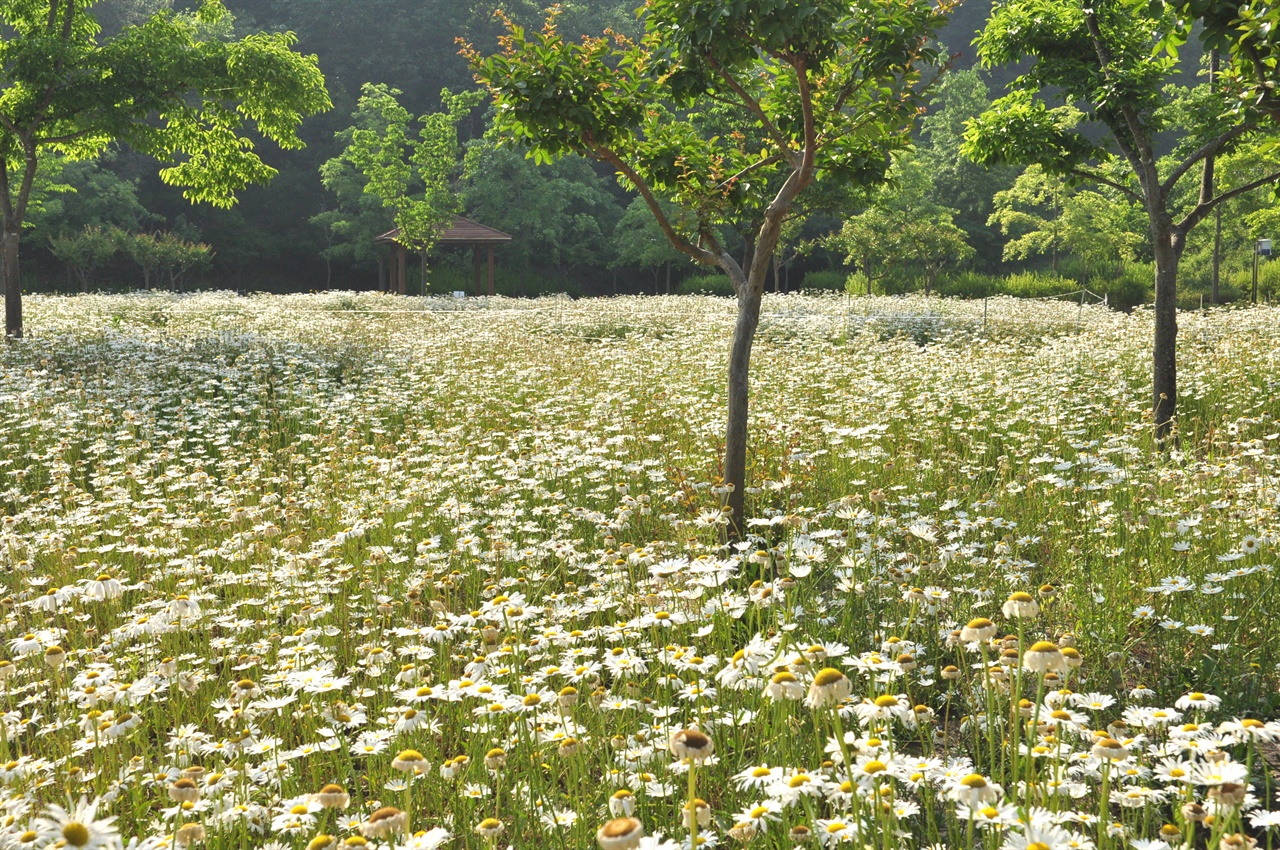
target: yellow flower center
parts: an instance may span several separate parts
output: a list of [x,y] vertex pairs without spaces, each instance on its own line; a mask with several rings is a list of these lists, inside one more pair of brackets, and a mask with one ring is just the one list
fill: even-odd
[[845,675],[839,670],[832,668],[826,668],[818,672],[814,679],[814,684],[819,687],[827,687],[836,684],[845,678]]
[[70,845],[76,847],[83,847],[88,845],[91,836],[89,830],[84,824],[74,821],[68,823],[62,828],[61,833],[64,840]]

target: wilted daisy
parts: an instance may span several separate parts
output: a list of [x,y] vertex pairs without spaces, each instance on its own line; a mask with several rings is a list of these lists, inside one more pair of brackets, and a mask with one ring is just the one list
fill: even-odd
[[619,817],[605,823],[596,831],[596,840],[601,850],[631,850],[640,846],[641,840],[644,836],[644,828],[640,821],[631,817]]
[[677,732],[672,735],[669,744],[670,751],[676,758],[689,759],[696,762],[709,758],[715,751],[714,743],[709,736],[697,729],[689,728]]
[[397,834],[402,834],[408,829],[408,815],[399,809],[390,806],[386,806],[375,811],[359,826],[360,834],[367,838],[384,838]]
[[1039,616],[1041,607],[1032,595],[1021,590],[1012,594],[1002,606],[1002,612],[1005,617],[1011,619],[1027,619]]

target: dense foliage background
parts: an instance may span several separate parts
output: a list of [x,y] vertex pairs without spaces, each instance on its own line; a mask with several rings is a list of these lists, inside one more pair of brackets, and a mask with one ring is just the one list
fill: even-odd
[[[378,253],[370,237],[391,228],[395,213],[362,191],[361,176],[334,165],[347,145],[365,84],[382,84],[413,117],[440,111],[442,88],[457,92],[476,87],[455,42],[461,36],[483,51],[493,49],[501,27],[488,0],[231,0],[235,31],[296,31],[301,51],[318,54],[335,107],[305,124],[306,150],[264,154],[281,173],[270,185],[246,191],[230,211],[189,204],[156,177],[156,164],[124,147],[96,162],[49,167],[24,239],[26,287],[50,292],[163,284],[171,288],[230,286],[242,290],[303,291],[324,287],[367,289],[379,286]],[[952,60],[919,131],[916,150],[896,163],[896,181],[874,198],[848,198],[793,223],[778,268],[778,287],[869,290],[890,293],[932,287],[949,294],[978,295],[996,289],[1025,295],[1053,295],[1085,286],[1121,305],[1146,301],[1151,278],[1149,242],[1140,210],[1115,192],[1068,185],[1036,169],[981,168],[959,155],[964,122],[985,109],[1009,81],[976,69],[971,41],[988,16],[990,2],[962,3],[942,36]],[[498,290],[515,296],[557,291],[584,294],[723,290],[728,285],[669,250],[647,213],[615,183],[607,168],[574,158],[540,166],[484,137],[489,119],[482,104],[460,123],[457,134],[464,150],[453,184],[465,213],[516,237],[498,256]],[[1220,300],[1246,295],[1252,270],[1252,247],[1273,214],[1269,191],[1236,199],[1222,213]],[[566,2],[558,26],[567,34],[637,30],[632,0]],[[1212,299],[1211,264],[1215,228],[1212,222],[1196,232],[1183,264],[1183,302]],[[108,34],[175,3],[170,0],[103,0],[94,8]],[[427,286],[431,292],[466,288],[471,258],[457,249],[434,252]],[[511,19],[539,27],[544,3],[517,0],[503,4]],[[1202,62],[1190,44],[1183,54],[1183,85],[1194,85]],[[1264,296],[1280,281],[1263,265]],[[411,291],[422,288],[416,263],[411,263]],[[1180,140],[1171,132],[1162,144],[1172,151]],[[728,244],[741,243],[741,234],[725,233]]]

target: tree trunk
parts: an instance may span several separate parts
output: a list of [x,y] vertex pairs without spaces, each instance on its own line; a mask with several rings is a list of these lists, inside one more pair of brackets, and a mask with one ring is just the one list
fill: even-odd
[[773,291],[776,295],[780,290],[780,263],[778,254],[775,252],[772,263],[773,279]]
[[[1215,235],[1212,259],[1212,303],[1217,304],[1219,295],[1219,283],[1221,240],[1221,206],[1214,207],[1215,219]],[[1203,164],[1200,203],[1207,203],[1213,200],[1215,189],[1215,156],[1207,156]],[[1208,80],[1211,91],[1216,87],[1220,60],[1218,49],[1210,50]]]
[[1177,404],[1177,373],[1176,354],[1177,324],[1177,280],[1178,266],[1185,243],[1183,235],[1175,231],[1165,218],[1152,225],[1155,262],[1155,310],[1153,352],[1153,410],[1157,438],[1162,441],[1169,435],[1173,427]]
[[745,530],[745,486],[749,399],[749,366],[754,337],[759,321],[762,293],[748,287],[745,280],[735,280],[734,285],[738,292],[738,312],[729,361],[728,404],[724,466],[724,483],[732,488],[727,498],[730,511],[730,533],[733,538],[741,538]]
[[11,339],[20,339],[23,335],[23,322],[21,285],[19,263],[20,229],[16,223],[6,222],[0,241],[1,265],[3,270],[6,326],[6,336]]
[[666,278],[665,279],[665,287],[666,295],[671,295],[671,262],[669,259],[664,266],[666,266],[665,271]]
[[1214,247],[1212,260],[1211,281],[1212,290],[1211,303],[1218,304],[1220,299],[1219,287],[1220,283],[1221,248],[1222,225],[1221,216],[1221,205],[1214,208],[1215,222]]

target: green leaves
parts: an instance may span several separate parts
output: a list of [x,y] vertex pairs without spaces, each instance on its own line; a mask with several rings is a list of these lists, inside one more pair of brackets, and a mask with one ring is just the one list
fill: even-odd
[[[348,143],[341,156],[321,167],[327,185],[341,173],[341,163],[348,163],[365,179],[363,191],[394,212],[401,243],[423,252],[433,245],[441,228],[451,223],[461,204],[450,183],[458,167],[458,146],[457,125],[484,97],[478,90],[456,95],[442,91],[443,111],[416,119],[398,103],[399,91],[383,84],[366,84],[353,117],[354,125],[338,135]],[[412,124],[422,124],[414,139]]]
[[[525,147],[539,164],[573,152],[614,164],[624,185],[639,189],[669,238],[704,263],[721,254],[695,247],[695,243],[715,245],[715,227],[773,219],[765,238],[776,241],[778,224],[798,193],[815,180],[873,183],[883,179],[889,153],[906,145],[922,92],[918,68],[938,56],[928,37],[941,20],[942,10],[926,0],[652,0],[644,6],[644,37],[634,42],[616,35],[570,42],[558,34],[554,13],[539,33],[509,23],[501,52],[487,57],[464,47],[476,76],[493,94],[497,136]],[[657,201],[670,202],[690,217],[692,233],[681,235]]]
[[1051,109],[1027,91],[1016,91],[993,102],[988,110],[968,123],[961,149],[963,155],[980,164],[989,165],[1005,163],[1028,165],[1037,163],[1049,172],[1064,173],[1091,159],[1105,159],[1110,155],[1074,129],[1081,113],[1070,107]]
[[92,157],[117,138],[170,164],[161,174],[166,181],[185,188],[188,199],[223,205],[234,203],[234,193],[247,185],[269,179],[276,171],[261,161],[246,133],[249,126],[284,148],[302,146],[296,129],[304,117],[329,107],[329,102],[315,58],[294,53],[292,34],[263,32],[234,42],[204,37],[204,30],[228,15],[220,3],[206,0],[191,17],[162,12],[108,40],[99,42],[97,25],[83,0],[71,3],[0,1],[0,20],[11,33],[0,45],[0,65],[6,68],[6,83],[0,93],[0,113],[10,129],[0,133],[0,152],[12,168],[18,160],[45,148],[77,160]]

